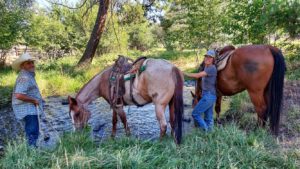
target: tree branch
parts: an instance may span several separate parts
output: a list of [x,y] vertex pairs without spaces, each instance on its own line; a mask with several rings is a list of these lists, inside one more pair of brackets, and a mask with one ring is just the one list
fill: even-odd
[[87,8],[82,16],[83,19],[87,14],[93,7],[95,5],[100,1],[96,0],[92,2],[88,8]]
[[71,7],[66,5],[62,3],[54,2],[50,0],[44,0],[47,1],[49,3],[54,4],[52,5],[57,5],[65,7],[71,9],[77,9],[81,8],[86,4],[87,0],[86,0],[78,7]]
[[116,32],[114,23],[113,18],[113,10],[115,6],[117,3],[117,2],[116,0],[114,4],[112,1],[111,6],[111,17],[113,30],[118,43],[119,51],[121,48],[121,47],[120,43],[119,38]]

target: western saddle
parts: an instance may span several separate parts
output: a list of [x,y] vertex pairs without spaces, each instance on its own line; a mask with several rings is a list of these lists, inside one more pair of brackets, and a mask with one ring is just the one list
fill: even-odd
[[110,100],[109,100],[111,108],[118,108],[123,106],[127,104],[124,101],[123,97],[126,91],[125,85],[125,81],[130,80],[130,95],[132,100],[135,105],[140,106],[144,106],[139,104],[138,104],[134,98],[132,93],[133,83],[135,76],[137,73],[141,73],[145,70],[145,66],[143,66],[144,61],[148,58],[144,57],[140,57],[134,61],[131,59],[127,57],[121,55],[120,54],[118,58],[115,62],[112,68],[112,71],[109,77],[109,88]]

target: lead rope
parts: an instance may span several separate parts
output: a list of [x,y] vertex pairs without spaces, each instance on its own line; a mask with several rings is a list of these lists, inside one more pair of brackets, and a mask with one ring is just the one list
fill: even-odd
[[[44,120],[48,123],[48,121],[46,117],[46,115],[43,110],[42,110],[40,106],[36,105],[38,106],[34,106],[36,107],[37,117],[38,115],[38,120],[39,130],[40,132],[44,137],[44,141],[46,141],[46,142],[50,139],[50,135],[48,130],[47,127],[50,127],[53,131],[55,136],[58,138],[59,138],[59,134],[57,132],[52,126],[48,124],[48,126],[45,123],[45,133],[42,129],[41,124],[42,120],[41,122],[41,116],[40,118],[41,113],[40,112],[42,111],[44,116]],[[44,136],[46,136],[48,136],[48,140],[47,137]]]

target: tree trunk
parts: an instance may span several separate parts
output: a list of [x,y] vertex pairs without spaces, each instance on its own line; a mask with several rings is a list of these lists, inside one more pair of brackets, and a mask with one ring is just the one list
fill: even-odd
[[110,2],[110,0],[99,0],[99,5],[100,5],[98,10],[97,19],[96,19],[94,27],[87,45],[84,53],[78,63],[78,66],[85,66],[90,64],[91,63],[96,51],[98,45],[105,27],[105,23],[109,6]]

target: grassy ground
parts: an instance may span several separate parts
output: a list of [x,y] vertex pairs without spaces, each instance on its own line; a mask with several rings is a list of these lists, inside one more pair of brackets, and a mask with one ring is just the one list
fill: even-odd
[[216,128],[212,133],[203,133],[197,130],[191,133],[186,136],[183,143],[180,147],[176,146],[171,138],[167,138],[161,142],[157,141],[143,141],[131,138],[123,138],[116,140],[108,140],[96,145],[88,136],[87,132],[72,134],[65,134],[55,149],[51,150],[31,150],[22,142],[13,142],[7,147],[4,158],[2,158],[0,167],[4,169],[20,168],[297,168],[295,161],[291,156],[281,153],[273,138],[268,135],[264,130],[260,129],[247,133],[237,128],[235,124],[230,124],[220,128]]

